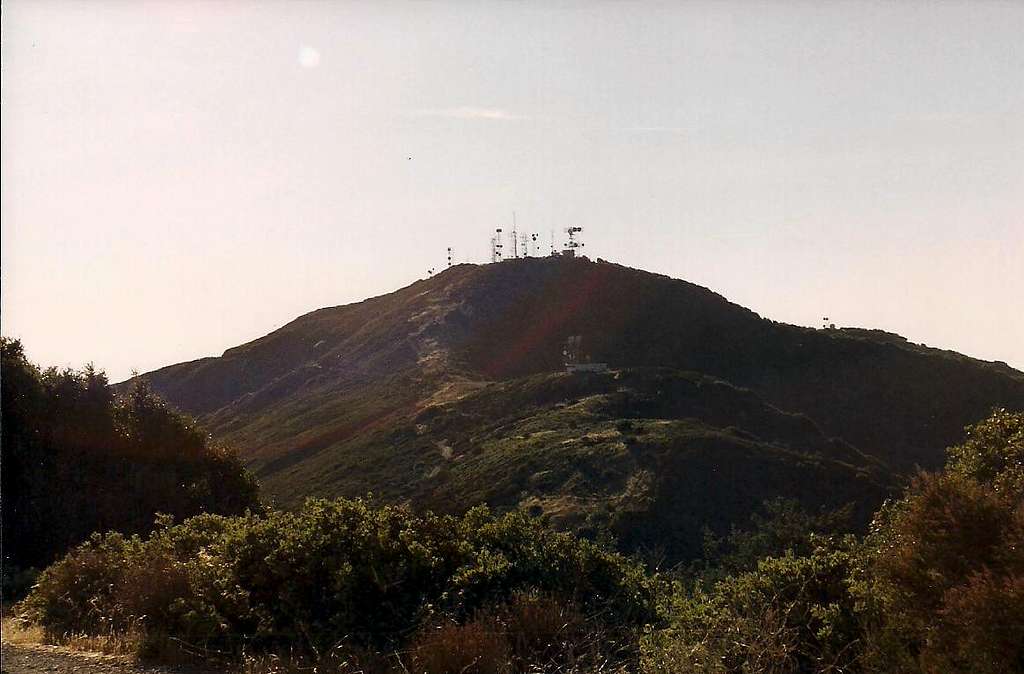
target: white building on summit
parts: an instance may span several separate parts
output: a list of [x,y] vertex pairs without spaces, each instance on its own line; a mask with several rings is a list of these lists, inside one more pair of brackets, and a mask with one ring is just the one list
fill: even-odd
[[583,372],[607,372],[609,368],[606,363],[591,362],[589,355],[584,353],[581,347],[582,337],[578,335],[567,337],[563,352],[564,362],[566,371],[570,373]]

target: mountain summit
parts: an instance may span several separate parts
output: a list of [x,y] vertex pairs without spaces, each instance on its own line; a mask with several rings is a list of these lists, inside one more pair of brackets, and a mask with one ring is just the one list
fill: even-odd
[[[626,512],[678,516],[683,499],[698,522],[695,500],[723,488],[749,488],[732,510],[754,507],[756,497],[817,491],[811,502],[875,500],[913,468],[940,466],[943,448],[959,440],[963,428],[998,406],[1024,407],[1024,374],[1007,367],[909,343],[895,334],[859,329],[811,329],[776,323],[691,283],[600,261],[554,257],[511,260],[491,265],[459,265],[390,294],[308,313],[266,336],[211,358],[175,365],[142,375],[161,396],[196,417],[218,438],[238,446],[269,494],[288,504],[306,495],[354,495],[371,491],[394,499],[454,508],[482,500],[499,506],[528,505],[571,522],[620,517]],[[569,336],[580,336],[591,359],[609,364],[609,373],[566,374],[562,349]]]

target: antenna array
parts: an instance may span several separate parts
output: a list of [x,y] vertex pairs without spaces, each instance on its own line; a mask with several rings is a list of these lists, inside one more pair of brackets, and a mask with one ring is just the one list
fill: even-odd
[[[491,263],[500,262],[506,259],[528,258],[541,255],[541,235],[537,233],[518,233],[518,225],[515,212],[512,213],[512,229],[507,234],[509,242],[505,241],[506,233],[503,228],[496,228],[490,239],[491,255]],[[564,229],[567,239],[560,251],[556,248],[555,231],[550,229],[550,256],[562,255],[574,258],[585,245],[580,239],[584,227],[572,226]],[[454,262],[454,248],[448,247],[448,267],[452,266]],[[506,246],[511,246],[511,256],[506,256]]]
[[568,236],[568,240],[565,246],[564,254],[571,257],[575,257],[577,249],[583,248],[585,244],[576,238],[582,233],[583,228],[578,226],[572,226],[565,229]]

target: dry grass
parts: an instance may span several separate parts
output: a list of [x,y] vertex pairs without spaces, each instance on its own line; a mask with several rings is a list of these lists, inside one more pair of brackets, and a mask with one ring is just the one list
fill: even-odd
[[123,656],[136,656],[142,641],[137,633],[118,633],[114,632],[105,635],[59,634],[48,633],[43,627],[29,624],[15,617],[4,617],[2,623],[2,639],[4,643],[23,645],[47,645],[58,646],[77,651]]
[[46,644],[44,630],[38,626],[26,625],[21,621],[12,617],[4,617],[0,629],[3,643],[30,645]]
[[479,618],[463,625],[447,623],[432,628],[421,630],[411,645],[412,659],[416,671],[426,674],[446,674],[455,672],[467,674],[508,674],[511,670],[511,649],[501,625],[491,618]]
[[63,635],[47,637],[46,643],[61,646],[71,650],[101,653],[107,655],[130,656],[135,657],[138,653],[143,640],[139,635],[132,633],[112,633],[103,635],[67,634]]
[[401,667],[399,658],[395,655],[388,656],[370,651],[346,648],[339,646],[326,655],[316,658],[277,655],[243,656],[238,667],[232,670],[233,674],[407,674],[407,670]]
[[543,595],[522,594],[514,597],[509,603],[479,612],[469,621],[463,624],[449,622],[422,628],[409,644],[408,657],[412,670],[418,674],[524,674],[538,672],[568,674],[590,672],[625,672],[627,664],[615,660],[615,638],[596,623],[587,620],[573,603]]
[[[232,664],[220,660],[220,665],[233,674],[497,674],[591,674],[598,672],[625,674],[626,666],[606,659],[601,652],[608,645],[604,635],[592,633],[596,626],[588,622],[573,603],[542,595],[523,594],[515,596],[509,603],[481,611],[466,623],[446,622],[422,627],[412,638],[404,651],[386,653],[342,645],[318,657],[296,654],[244,655]],[[16,618],[4,617],[3,622],[3,642],[13,644],[58,646],[76,651],[124,657],[167,665],[214,665],[218,660],[208,661],[168,639],[154,638],[137,629],[98,635],[47,633],[42,627],[30,625]]]

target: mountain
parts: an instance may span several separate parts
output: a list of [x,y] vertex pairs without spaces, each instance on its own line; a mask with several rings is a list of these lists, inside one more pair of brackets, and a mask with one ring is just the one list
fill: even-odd
[[[481,500],[500,506],[526,505],[577,528],[601,525],[645,540],[671,523],[725,522],[756,506],[757,498],[789,494],[812,506],[849,501],[872,506],[916,466],[941,466],[943,448],[960,440],[964,426],[985,416],[993,406],[1024,408],[1024,375],[1006,366],[909,343],[897,335],[872,330],[803,328],[767,320],[707,289],[683,281],[599,261],[556,257],[512,260],[490,265],[461,265],[387,295],[311,312],[266,336],[213,357],[167,367],[141,376],[173,405],[193,415],[219,439],[238,446],[270,496],[289,506],[307,495],[353,495],[373,491],[388,499],[457,509]],[[566,375],[561,350],[569,335],[580,335],[592,360],[609,363],[611,373]],[[694,533],[690,530],[676,550],[691,551]]]

